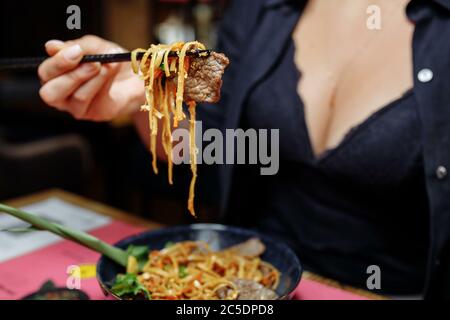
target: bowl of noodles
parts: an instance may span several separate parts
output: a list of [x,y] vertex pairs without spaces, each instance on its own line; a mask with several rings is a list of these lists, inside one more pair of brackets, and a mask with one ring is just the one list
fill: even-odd
[[115,244],[118,248],[133,250],[136,257],[142,256],[142,260],[130,261],[126,269],[103,255],[97,265],[97,278],[105,295],[115,299],[165,300],[255,300],[290,299],[301,278],[302,267],[295,253],[284,243],[251,230],[216,224],[193,224],[193,225],[170,227],[141,233],[124,239]]

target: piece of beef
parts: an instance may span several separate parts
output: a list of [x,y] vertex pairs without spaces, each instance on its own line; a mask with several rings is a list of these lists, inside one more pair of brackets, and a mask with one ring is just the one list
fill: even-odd
[[264,253],[265,249],[265,245],[261,242],[261,240],[257,238],[250,238],[250,239],[246,241],[228,248],[223,251],[230,251],[239,255],[252,258],[260,256]]
[[219,288],[216,292],[217,297],[221,300],[225,300],[230,294],[230,293],[233,289],[230,287],[227,286]]
[[238,300],[274,300],[278,298],[278,295],[272,290],[267,288],[255,281],[251,280],[237,279],[232,282],[237,286],[239,293]]
[[188,73],[188,77],[185,81],[184,100],[189,101],[215,103],[220,100],[220,91],[222,83],[222,76],[226,67],[229,63],[229,59],[224,54],[213,52],[206,58],[192,58]]

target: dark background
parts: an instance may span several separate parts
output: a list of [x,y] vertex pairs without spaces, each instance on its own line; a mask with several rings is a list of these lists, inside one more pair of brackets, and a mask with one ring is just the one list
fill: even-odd
[[[165,165],[159,164],[160,172],[158,176],[153,175],[150,164],[150,155],[140,141],[129,119],[122,119],[109,123],[96,123],[84,121],[76,121],[66,114],[45,106],[38,95],[40,84],[35,70],[0,71],[0,201],[51,188],[61,188],[164,223],[192,222],[186,209],[190,172],[188,167],[176,166],[174,173],[174,186],[168,186]],[[154,41],[158,41],[155,31],[160,23],[170,14],[176,15],[195,30],[197,38],[199,32],[193,12],[200,5],[206,5],[213,13],[211,25],[215,31],[227,1],[197,1],[95,0],[73,1],[0,1],[0,58],[46,55],[43,45],[49,39],[69,40],[88,34],[94,34],[116,42],[125,47],[146,47]],[[214,175],[200,172],[196,196],[196,206],[200,221],[211,221],[215,219],[217,198]],[[67,6],[77,4],[81,10],[81,30],[70,30],[66,28]],[[205,39],[214,45],[215,34],[210,32],[211,39]]]

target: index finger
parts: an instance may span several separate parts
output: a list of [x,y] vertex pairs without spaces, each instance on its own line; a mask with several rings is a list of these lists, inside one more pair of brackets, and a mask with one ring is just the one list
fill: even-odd
[[57,52],[53,57],[47,59],[39,66],[38,70],[38,74],[42,81],[46,82],[73,69],[77,67],[79,63],[83,56],[83,50],[79,44],[74,44]]
[[54,39],[46,42],[44,46],[46,51],[50,57],[51,56],[52,56],[62,49],[67,46],[68,42],[65,43],[65,42],[58,40]]

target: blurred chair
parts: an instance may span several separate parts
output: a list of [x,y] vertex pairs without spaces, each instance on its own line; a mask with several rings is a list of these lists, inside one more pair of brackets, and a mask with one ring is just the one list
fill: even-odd
[[68,134],[60,136],[45,138],[31,142],[17,143],[13,143],[6,141],[0,134],[0,199],[10,198],[50,188],[62,188],[70,191],[79,192],[87,180],[92,164],[92,160],[91,151],[88,142],[81,136],[74,134]]

